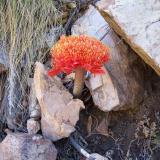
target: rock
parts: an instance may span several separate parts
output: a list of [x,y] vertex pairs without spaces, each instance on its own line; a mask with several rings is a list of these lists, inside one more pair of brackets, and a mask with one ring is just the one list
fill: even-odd
[[101,120],[96,129],[97,132],[102,135],[108,136],[109,135],[108,131],[108,127],[110,123],[111,116],[109,115],[109,111],[106,116]]
[[67,7],[67,8],[71,9],[75,9],[76,7],[76,1],[70,0],[62,0],[64,6],[65,4]]
[[9,60],[6,48],[2,41],[0,41],[0,73],[4,72],[5,70],[6,72],[9,67],[9,62],[8,58]]
[[36,64],[34,78],[34,82],[36,94],[38,100],[41,108],[41,127],[43,135],[48,138],[54,141],[55,141],[62,138],[67,137],[75,130],[74,126],[79,119],[79,112],[81,108],[84,108],[83,102],[81,100],[77,99],[73,99],[73,96],[67,91],[58,77],[48,77],[47,72],[42,64],[37,62]]
[[36,108],[38,109],[36,109],[31,111],[30,114],[30,118],[39,119],[41,116],[41,114],[39,109],[40,107],[38,103],[35,107]]
[[89,160],[93,158],[94,160],[110,160],[106,157],[104,157],[96,153],[92,153],[91,156],[92,158],[88,158],[85,160]]
[[62,26],[58,26],[60,27],[53,27],[49,30],[50,31],[46,33],[45,38],[47,45],[51,48],[56,41],[60,33],[63,29]]
[[[107,75],[103,75],[106,79],[104,83],[105,85],[102,92],[98,93],[99,89],[97,90],[92,89],[91,92],[93,97],[98,97],[100,98],[96,98],[95,104],[102,105],[98,107],[106,111],[115,110],[122,110],[134,107],[138,104],[143,100],[144,90],[143,86],[144,84],[144,75],[143,77],[144,69],[144,65],[138,57],[115,33],[109,26],[108,24],[97,10],[92,6],[90,6],[86,13],[80,18],[76,21],[72,28],[72,33],[78,35],[82,34],[86,34],[97,38],[98,39],[102,40],[103,43],[109,46],[110,50],[110,61],[105,66],[108,72],[108,77]],[[102,80],[100,80],[100,84],[96,83],[101,86]],[[106,103],[104,99],[104,94],[107,101]],[[107,90],[113,91],[110,94]],[[103,97],[99,94],[103,92]],[[116,97],[118,92],[118,100]],[[96,18],[96,23],[94,22]],[[103,77],[98,77],[101,79]],[[99,86],[94,86],[97,88]],[[95,80],[94,78],[91,79]],[[115,99],[112,98],[115,97]]]
[[87,86],[89,88],[92,95],[93,100],[95,104],[96,105],[98,106],[100,110],[105,111],[110,111],[114,109],[114,108],[120,104],[117,90],[114,86],[110,77],[106,69],[104,67],[105,73],[106,74],[100,75],[95,75],[97,76],[91,75],[91,76],[88,81]]
[[29,134],[36,134],[40,129],[40,125],[39,121],[34,120],[36,119],[30,118],[32,119],[27,120],[27,129]]
[[101,0],[101,1],[97,3],[97,6],[107,22],[108,22],[117,33],[118,34],[126,41],[137,54],[148,64],[160,75],[160,56],[159,52],[160,48],[160,1],[158,0],[143,0],[139,1],[131,0],[114,0],[110,1],[106,0]]
[[56,160],[57,155],[57,151],[55,147],[51,141],[46,139],[43,139],[42,136],[38,135],[30,135],[23,133],[8,133],[8,134],[2,142],[1,144],[0,142],[0,159],[3,160]]
[[39,119],[41,116],[40,106],[39,106],[36,96],[35,89],[33,81],[30,89],[29,104],[29,110],[30,118]]

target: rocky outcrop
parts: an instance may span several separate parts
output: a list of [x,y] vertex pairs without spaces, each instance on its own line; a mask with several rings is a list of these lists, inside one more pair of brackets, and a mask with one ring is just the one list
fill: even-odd
[[79,119],[79,113],[81,108],[85,108],[82,101],[77,99],[73,99],[73,97],[65,88],[58,77],[48,77],[47,72],[42,64],[37,62],[36,64],[34,78],[34,82],[36,94],[38,100],[41,108],[41,127],[43,135],[48,138],[54,141],[55,141],[62,138],[67,137],[75,130],[74,126]]
[[4,140],[0,143],[0,159],[3,160],[56,160],[57,155],[57,151],[55,147],[50,140],[44,139],[39,135],[30,135],[23,133],[8,133],[8,134]]
[[[144,93],[144,87],[143,89],[144,79],[143,73],[144,71],[143,64],[139,58],[134,52],[134,51],[127,46],[116,34],[109,26],[108,24],[97,10],[92,6],[90,6],[86,13],[82,17],[77,20],[72,28],[72,34],[78,34],[76,35],[85,34],[95,37],[100,40],[105,44],[109,46],[110,50],[110,61],[105,66],[107,70],[106,76],[101,76],[101,80],[99,81],[101,86],[97,87],[99,84],[94,85],[98,88],[90,88],[94,102],[104,111],[118,110],[123,109],[127,109],[133,107],[135,107],[138,103],[142,101]],[[93,82],[96,78],[92,78],[89,82],[91,86]],[[102,87],[100,90],[98,87]]]
[[160,1],[152,0],[143,0],[139,1],[131,0],[114,0],[110,1],[106,0],[102,0],[96,4],[105,19],[110,25],[131,47],[144,61],[148,64],[160,75],[160,53],[159,55],[160,49]]

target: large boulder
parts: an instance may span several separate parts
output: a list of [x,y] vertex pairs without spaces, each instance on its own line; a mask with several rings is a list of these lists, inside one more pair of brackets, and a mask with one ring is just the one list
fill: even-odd
[[63,85],[60,79],[56,76],[52,78],[47,75],[47,72],[42,64],[37,62],[36,64],[34,78],[34,82],[36,95],[40,105],[41,111],[41,127],[43,135],[48,138],[54,141],[66,137],[68,137],[75,129],[74,127],[79,119],[79,113],[81,108],[84,108],[83,102],[81,100],[77,99],[73,99],[73,97],[67,90]]
[[160,75],[160,20],[160,1],[158,0],[142,0],[138,1],[132,0],[111,0],[113,1],[106,0],[102,0],[97,3],[97,6],[101,13],[105,19],[110,25],[132,48],[144,61],[148,64]]
[[23,133],[8,133],[8,134],[4,140],[0,143],[0,160],[56,160],[57,155],[57,151],[55,147],[51,141],[43,138],[39,135],[30,135]]
[[76,21],[72,28],[72,34],[80,35],[81,34],[86,34],[95,37],[100,40],[110,48],[110,61],[105,66],[107,70],[105,75],[98,76],[98,81],[96,85],[94,81],[97,78],[92,77],[89,82],[91,87],[93,82],[94,86],[90,88],[94,103],[98,105],[100,109],[104,111],[119,110],[127,109],[135,106],[141,102],[143,98],[144,92],[143,83],[144,85],[144,65],[139,58],[134,52],[134,51],[127,46],[117,35],[110,27],[108,23],[104,19],[96,8],[91,5],[84,15]]

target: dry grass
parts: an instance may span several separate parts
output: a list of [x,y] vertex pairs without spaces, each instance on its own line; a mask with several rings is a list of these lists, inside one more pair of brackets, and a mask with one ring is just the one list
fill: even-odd
[[6,47],[8,52],[9,58],[9,66],[10,64],[8,79],[8,101],[9,103],[7,107],[7,112],[8,116],[12,116],[14,120],[18,112],[22,112],[23,108],[22,103],[22,99],[26,96],[27,88],[27,81],[32,73],[32,67],[35,61],[43,61],[47,54],[47,50],[43,51],[39,50],[45,47],[45,40],[44,35],[52,25],[57,26],[61,25],[57,21],[58,15],[59,17],[59,12],[56,8],[55,1],[53,0],[0,0],[0,38]]

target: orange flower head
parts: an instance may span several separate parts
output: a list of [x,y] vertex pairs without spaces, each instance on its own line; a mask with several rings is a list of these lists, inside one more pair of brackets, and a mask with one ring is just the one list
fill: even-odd
[[58,42],[53,46],[51,50],[52,60],[53,69],[52,69],[47,73],[51,76],[53,76],[61,72],[68,74],[75,70],[78,67],[80,67],[95,74],[98,73],[104,73],[103,69],[102,68],[103,64],[109,60],[109,50],[107,46],[106,46],[98,40],[94,38],[86,36],[87,35],[81,35],[79,36],[71,36],[65,37],[67,36],[62,36]]

